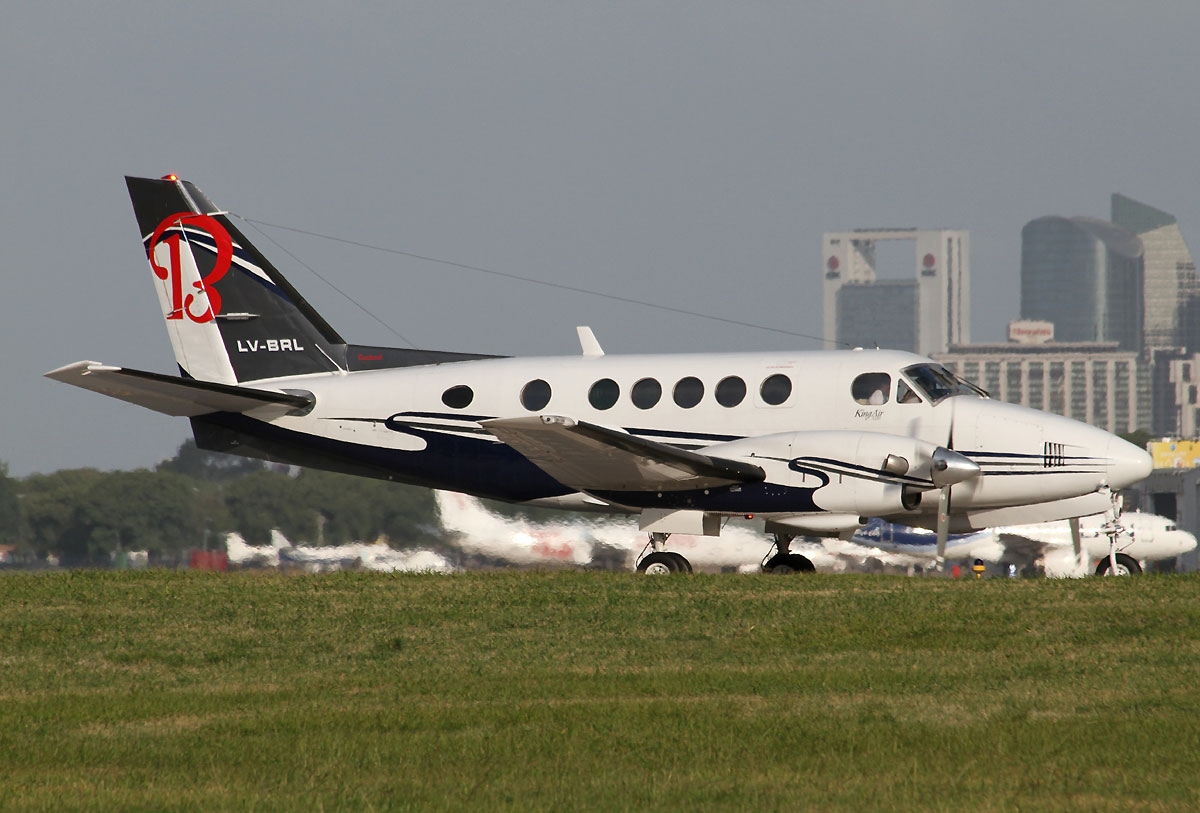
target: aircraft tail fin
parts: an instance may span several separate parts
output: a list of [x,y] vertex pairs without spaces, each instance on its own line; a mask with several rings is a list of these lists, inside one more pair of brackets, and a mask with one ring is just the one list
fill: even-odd
[[230,385],[242,382],[334,371],[345,368],[346,344],[338,334],[208,198],[193,184],[168,176],[162,179],[125,178],[178,364],[184,375],[198,380]]

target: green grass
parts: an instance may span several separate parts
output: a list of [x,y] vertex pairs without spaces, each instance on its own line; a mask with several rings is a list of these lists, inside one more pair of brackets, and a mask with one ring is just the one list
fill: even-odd
[[324,575],[74,572],[0,577],[0,808],[161,810],[606,809],[1194,809],[1200,806],[1200,579],[1183,577],[1066,581],[966,581],[846,576],[709,576],[650,578],[618,574]]

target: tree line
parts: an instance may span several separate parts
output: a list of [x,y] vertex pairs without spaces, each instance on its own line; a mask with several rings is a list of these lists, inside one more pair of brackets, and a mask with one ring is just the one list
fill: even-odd
[[13,479],[0,462],[0,544],[10,548],[9,560],[29,564],[54,558],[62,565],[105,565],[121,551],[147,550],[152,563],[173,564],[192,550],[221,548],[225,534],[237,530],[250,544],[267,544],[275,528],[295,544],[326,545],[382,539],[399,548],[436,545],[440,540],[435,502],[429,489],[314,470],[276,470],[258,461],[199,450],[190,439],[181,446],[176,456],[151,470],[121,471],[74,469]]

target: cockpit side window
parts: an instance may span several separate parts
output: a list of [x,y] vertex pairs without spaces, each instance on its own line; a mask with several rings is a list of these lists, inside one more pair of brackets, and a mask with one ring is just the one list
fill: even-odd
[[896,396],[897,403],[902,404],[906,404],[921,403],[921,399],[913,389],[902,379],[897,381]]
[[902,371],[916,390],[932,403],[936,404],[948,397],[958,395],[980,395],[982,390],[957,377],[938,364],[918,364],[906,368]]
[[855,378],[852,384],[852,396],[857,403],[865,405],[881,405],[887,403],[890,396],[891,386],[891,377],[886,373],[864,373]]

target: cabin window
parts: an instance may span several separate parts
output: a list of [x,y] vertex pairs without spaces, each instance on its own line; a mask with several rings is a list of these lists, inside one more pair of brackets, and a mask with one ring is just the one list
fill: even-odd
[[789,398],[792,391],[792,383],[786,375],[780,374],[774,374],[765,379],[760,386],[760,395],[764,403],[774,406],[783,405]]
[[522,405],[530,411],[537,411],[546,407],[550,400],[552,392],[549,384],[545,380],[537,379],[529,382],[523,388],[520,396]]
[[467,407],[472,403],[474,395],[473,391],[469,386],[463,385],[459,385],[450,388],[445,391],[442,396],[443,403],[448,407],[455,409],[463,409]]
[[640,380],[633,385],[631,392],[631,398],[634,405],[640,409],[649,409],[655,406],[660,401],[662,394],[662,385],[652,377]]
[[881,405],[888,402],[891,390],[891,377],[886,373],[864,373],[855,378],[852,384],[852,396],[857,403],[864,405]]
[[903,380],[898,380],[897,384],[896,395],[897,403],[904,404],[921,403],[921,400],[914,390]]
[[715,392],[716,399],[721,406],[729,408],[737,406],[744,400],[747,390],[745,382],[742,378],[735,376],[730,376],[721,380],[717,385]]
[[589,402],[596,410],[607,410],[614,406],[620,395],[619,385],[611,379],[605,379],[597,380],[591,387],[589,393]]
[[699,404],[704,394],[704,385],[698,378],[689,376],[682,379],[674,386],[673,397],[675,403],[682,408],[692,408]]

